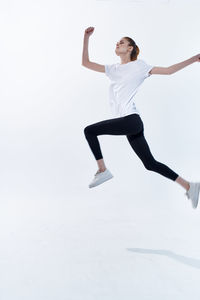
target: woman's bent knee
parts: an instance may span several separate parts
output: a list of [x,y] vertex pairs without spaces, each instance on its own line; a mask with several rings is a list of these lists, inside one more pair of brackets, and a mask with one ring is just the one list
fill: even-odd
[[84,134],[87,135],[88,134],[90,129],[90,125],[89,125],[85,127],[84,130]]

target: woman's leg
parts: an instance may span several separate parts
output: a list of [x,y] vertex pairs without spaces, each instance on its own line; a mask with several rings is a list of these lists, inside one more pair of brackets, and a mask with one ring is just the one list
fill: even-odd
[[179,176],[175,172],[165,165],[161,163],[156,161],[152,155],[146,140],[143,133],[144,129],[142,120],[138,114],[132,114],[124,117],[105,120],[88,126],[84,130],[84,134],[95,157],[100,171],[104,171],[106,168],[100,146],[97,136],[102,134],[119,135],[126,135],[130,144],[145,166],[149,170],[155,171],[168,178],[178,183],[187,190],[189,189],[189,182],[185,180]]
[[187,190],[189,190],[190,187],[189,182],[182,178],[183,177],[178,176],[178,178],[176,180],[177,184],[178,183]]
[[99,142],[97,136],[105,134],[110,135],[119,135],[136,134],[142,130],[143,126],[140,116],[137,114],[132,114],[127,116],[118,118],[110,119],[98,122],[94,124],[88,126],[84,128],[84,133],[89,145],[92,152],[97,162],[100,171],[104,171],[106,169],[101,150]]
[[97,160],[97,164],[100,172],[104,172],[106,169],[105,163],[103,158],[99,160]]
[[146,169],[152,171],[156,172],[178,183],[187,190],[189,189],[189,182],[186,181],[182,178],[176,173],[174,171],[164,164],[155,160],[151,152],[147,142],[144,136],[144,130],[137,135],[127,135],[127,138],[131,146],[135,152],[142,161]]

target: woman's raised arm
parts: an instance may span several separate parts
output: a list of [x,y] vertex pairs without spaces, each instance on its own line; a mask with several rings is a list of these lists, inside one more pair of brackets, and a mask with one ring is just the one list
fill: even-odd
[[89,38],[92,33],[93,33],[94,29],[94,27],[90,27],[85,30],[83,46],[82,61],[82,65],[92,70],[99,72],[105,72],[105,66],[103,65],[92,62],[89,59],[88,50]]
[[83,46],[82,61],[82,65],[83,65],[87,62],[89,61],[88,48],[89,38],[92,33],[93,33],[94,29],[94,27],[89,27],[85,30],[84,37]]

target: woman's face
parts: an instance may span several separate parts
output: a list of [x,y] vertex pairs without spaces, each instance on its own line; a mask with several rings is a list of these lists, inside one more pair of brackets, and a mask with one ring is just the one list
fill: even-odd
[[121,38],[119,42],[117,42],[116,46],[115,51],[117,55],[124,54],[125,54],[132,51],[133,47],[134,46],[128,46],[128,42],[125,38]]

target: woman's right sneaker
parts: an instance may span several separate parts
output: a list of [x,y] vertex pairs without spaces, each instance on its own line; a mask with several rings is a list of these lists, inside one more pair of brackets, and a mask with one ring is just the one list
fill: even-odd
[[200,182],[189,182],[190,187],[189,190],[184,194],[189,198],[187,199],[191,199],[192,205],[192,206],[194,209],[197,208],[198,204],[199,197],[200,187]]
[[93,180],[92,181],[89,185],[89,188],[92,188],[97,186],[110,179],[114,177],[113,176],[109,170],[107,169],[103,172],[97,171],[95,175]]

